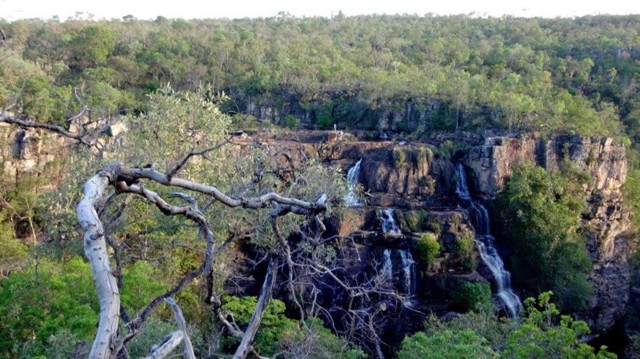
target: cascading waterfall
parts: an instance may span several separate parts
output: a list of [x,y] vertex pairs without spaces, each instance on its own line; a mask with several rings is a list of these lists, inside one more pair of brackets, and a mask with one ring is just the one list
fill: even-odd
[[[383,252],[381,274],[384,278],[392,283],[394,287],[397,287],[400,292],[405,295],[413,295],[415,291],[415,263],[409,250],[403,249],[385,249]],[[394,269],[393,258],[397,259],[399,258],[402,265],[402,278],[394,279]]]
[[[415,263],[409,250],[405,249],[385,249],[383,253],[381,274],[387,279],[391,281],[393,284],[402,294],[410,296],[415,292]],[[383,234],[389,236],[402,236],[401,231],[396,223],[394,218],[393,209],[385,209],[379,212],[382,231]],[[394,263],[394,259],[402,264],[401,279],[399,275],[395,281],[393,270]]]
[[358,196],[355,190],[360,174],[360,169],[362,158],[356,162],[354,166],[349,169],[347,175],[348,191],[344,198],[345,203],[349,207],[354,207],[362,205],[362,200]]
[[393,266],[391,258],[391,249],[385,249],[383,252],[383,261],[382,274],[384,278],[388,280],[393,281]]
[[504,264],[494,245],[494,238],[490,233],[490,221],[487,209],[479,202],[472,199],[469,192],[466,179],[466,174],[462,164],[457,164],[456,169],[457,180],[456,187],[456,192],[458,196],[463,202],[467,202],[468,208],[476,218],[476,236],[475,241],[481,257],[483,261],[491,271],[496,281],[498,291],[497,296],[505,305],[511,317],[517,316],[522,310],[522,304],[520,298],[515,294],[511,288],[510,279],[510,273],[504,269]]
[[409,250],[399,250],[403,268],[403,290],[404,294],[408,295],[412,295],[415,291],[415,268],[414,263],[415,263]]
[[380,212],[380,218],[382,227],[382,231],[384,235],[390,235],[397,236],[401,235],[401,232],[395,221],[393,214],[393,209],[386,209]]

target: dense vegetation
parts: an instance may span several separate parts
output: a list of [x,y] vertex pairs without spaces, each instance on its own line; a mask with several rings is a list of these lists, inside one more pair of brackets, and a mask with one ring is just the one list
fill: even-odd
[[[178,134],[204,133],[208,145],[222,141],[222,134],[235,129],[261,126],[258,120],[290,127],[342,127],[402,132],[416,138],[442,130],[529,130],[615,136],[629,144],[631,168],[627,188],[629,206],[640,209],[640,157],[637,153],[640,128],[640,16],[601,16],[572,19],[546,19],[386,16],[344,17],[340,15],[330,19],[285,17],[236,20],[128,19],[96,22],[24,20],[0,23],[8,38],[0,44],[0,107],[51,123],[69,125],[68,119],[86,104],[95,118],[123,115],[135,139],[108,157],[141,164],[148,162],[167,169],[195,144]],[[46,176],[0,186],[0,357],[71,357],[85,354],[94,331],[98,308],[92,292],[89,267],[83,262],[72,209],[78,198],[75,189],[97,166],[88,159],[96,154],[81,152],[45,170],[50,179],[73,167],[73,174],[56,193],[50,193]],[[510,238],[514,238],[512,267],[518,287],[532,295],[552,289],[562,310],[582,310],[591,290],[585,277],[590,269],[578,220],[584,204],[580,185],[586,179],[567,165],[560,174],[525,165],[516,171],[497,207]],[[589,332],[585,324],[559,315],[546,294],[536,303],[530,299],[523,323],[508,323],[492,317],[489,286],[464,282],[456,291],[455,305],[471,312],[449,323],[437,323],[406,339],[398,357],[409,358],[428,353],[445,357],[608,357],[606,351],[596,353],[578,339]],[[122,281],[136,284],[131,292],[122,294],[123,306],[134,313],[199,263],[198,231],[151,211],[142,201],[130,200],[128,216],[111,230],[128,247]],[[316,317],[303,322],[287,318],[281,301],[271,301],[255,344],[261,354],[294,357],[328,358],[338,353],[347,358],[363,358],[363,351],[330,332]],[[247,182],[269,163],[260,152],[237,154],[223,148],[207,159],[207,172],[197,165],[187,168],[190,177],[216,182],[222,189],[244,193],[251,184]],[[195,349],[202,357],[231,353],[238,340],[222,333],[200,303],[202,288],[193,284],[179,295],[193,332]],[[214,208],[207,214],[218,221],[217,235],[222,238],[233,229],[251,228],[255,235],[250,242],[262,252],[275,245],[264,215],[227,214]],[[305,170],[320,183],[290,185],[274,179],[262,185],[309,199],[324,191],[336,198],[345,184],[332,182],[328,171],[312,164]],[[161,310],[129,347],[132,357],[143,355],[172,328],[169,311]],[[247,324],[256,298],[227,295],[224,306],[242,326]],[[420,260],[431,264],[442,249],[432,236],[424,235],[419,242]],[[218,271],[217,285],[240,275],[226,257]],[[458,255],[471,261],[472,237],[456,242]],[[329,261],[335,256],[330,246],[319,246],[317,256]],[[301,225],[293,220],[288,229]]]
[[406,111],[427,111],[428,116],[395,125],[398,129],[443,130],[483,128],[526,128],[546,131],[563,130],[619,135],[624,128],[632,138],[638,136],[640,113],[637,85],[640,16],[611,17],[602,16],[567,19],[470,18],[463,16],[440,17],[372,16],[348,18],[337,16],[333,18],[293,18],[285,17],[238,20],[171,20],[160,17],[154,21],[120,20],[97,22],[24,20],[0,24],[9,37],[0,50],[3,63],[0,97],[5,104],[18,92],[25,111],[41,119],[60,120],[77,106],[71,91],[77,87],[92,109],[128,112],[144,110],[143,96],[167,83],[179,90],[193,90],[201,83],[211,83],[214,89],[227,92],[233,98],[225,107],[228,112],[251,112],[263,105],[280,114],[277,121],[285,122],[288,114],[319,126],[355,126],[376,129],[381,116]]
[[402,347],[398,355],[399,359],[420,358],[532,358],[590,358],[595,359],[616,358],[603,347],[596,353],[592,347],[580,341],[580,337],[590,332],[586,323],[582,321],[575,321],[571,317],[562,315],[551,301],[551,292],[541,293],[538,299],[528,298],[525,302],[526,316],[521,323],[503,321],[485,312],[468,313],[445,323],[435,320],[429,323],[425,332],[419,332],[404,339]]
[[562,309],[569,311],[585,310],[587,301],[591,294],[592,289],[587,279],[591,264],[585,244],[586,240],[580,230],[580,216],[586,205],[582,185],[588,182],[585,174],[571,170],[567,162],[563,174],[557,171],[548,173],[542,168],[527,164],[515,169],[513,175],[499,201],[500,213],[506,237],[511,239],[513,247],[512,265],[514,276],[521,286],[534,294],[549,289],[553,290]]

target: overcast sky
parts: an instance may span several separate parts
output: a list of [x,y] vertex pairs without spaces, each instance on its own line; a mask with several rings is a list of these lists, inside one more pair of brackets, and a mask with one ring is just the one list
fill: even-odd
[[341,11],[347,16],[365,14],[414,14],[423,15],[429,13],[445,15],[474,13],[480,16],[495,16],[510,15],[530,17],[538,16],[551,17],[561,16],[566,17],[603,14],[640,14],[640,0],[389,0],[385,1],[371,0],[281,0],[274,1],[262,0],[180,0],[176,1],[160,0],[153,1],[121,0],[0,0],[0,18],[10,21],[25,18],[36,18],[50,19],[55,16],[62,20],[75,16],[79,12],[94,15],[96,19],[104,18],[109,19],[132,15],[140,19],[154,19],[160,15],[169,18],[222,18],[271,17],[282,11],[298,17],[307,16],[332,16]]

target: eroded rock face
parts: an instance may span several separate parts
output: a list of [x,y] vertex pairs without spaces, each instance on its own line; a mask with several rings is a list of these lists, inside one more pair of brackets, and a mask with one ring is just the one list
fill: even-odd
[[576,166],[580,169],[588,171],[593,177],[593,181],[590,191],[600,192],[605,195],[615,195],[620,193],[620,189],[626,180],[627,166],[625,150],[623,145],[615,143],[612,138],[596,138],[580,136],[555,136],[550,139],[545,139],[536,134],[524,134],[513,137],[487,137],[482,145],[473,147],[466,159],[465,163],[472,171],[472,177],[479,195],[486,198],[492,198],[504,189],[506,182],[511,175],[514,167],[526,162],[534,163],[548,170],[557,170],[565,160]]
[[[362,141],[343,133],[330,133],[310,132],[306,134],[293,134],[290,139],[271,136],[237,139],[233,142],[239,146],[253,146],[257,140],[285,169],[311,158],[342,168],[345,174],[350,166],[362,158],[360,181],[365,190],[368,209],[353,209],[342,222],[335,224],[336,235],[345,239],[357,232],[356,241],[344,240],[344,262],[353,266],[350,273],[357,273],[364,268],[371,268],[371,261],[380,261],[380,248],[387,246],[393,248],[412,249],[422,232],[404,229],[402,238],[381,238],[377,233],[375,209],[395,208],[406,215],[412,211],[424,209],[428,217],[444,225],[439,239],[444,246],[450,248],[459,236],[471,236],[471,228],[457,202],[455,193],[454,164],[451,159],[433,155],[432,148],[437,139],[431,145],[393,141]],[[574,136],[556,136],[546,139],[536,134],[524,134],[513,136],[485,136],[475,135],[455,137],[471,148],[467,155],[460,159],[468,170],[470,188],[473,195],[487,199],[493,198],[503,190],[516,165],[529,161],[540,165],[549,170],[557,169],[565,160],[592,174],[592,183],[586,189],[589,207],[583,218],[587,228],[587,246],[594,266],[590,278],[596,289],[596,294],[591,302],[591,323],[601,329],[609,326],[623,315],[629,295],[628,285],[629,273],[626,257],[628,244],[627,231],[629,227],[628,214],[624,211],[621,187],[626,180],[627,166],[624,147],[609,139]],[[3,177],[15,179],[19,173],[38,171],[57,157],[55,149],[63,147],[64,141],[52,135],[0,125],[0,143],[7,144],[0,147],[0,160],[3,164]],[[431,276],[449,277],[466,276],[481,279],[477,272],[466,273],[459,266],[449,249],[445,248],[440,257],[428,268],[421,269]],[[435,281],[426,280],[417,287],[435,292]],[[457,223],[458,228],[446,227],[443,223]]]
[[487,137],[482,145],[473,147],[465,160],[465,165],[470,169],[477,195],[487,198],[493,198],[502,191],[514,168],[525,162],[531,162],[541,166],[548,170],[557,170],[565,160],[591,175],[592,181],[585,190],[588,204],[588,212],[582,216],[586,228],[587,246],[593,265],[593,269],[590,278],[597,292],[590,303],[591,311],[589,321],[599,329],[607,328],[624,315],[625,305],[628,299],[628,287],[629,271],[627,263],[628,241],[625,233],[630,225],[628,214],[624,209],[621,188],[626,180],[628,170],[624,146],[616,143],[610,138],[604,138],[577,136],[554,136],[546,140],[537,134],[526,134],[513,137]]
[[5,124],[0,124],[0,163],[2,166],[2,177],[10,183],[16,183],[21,175],[27,175],[39,173],[44,169],[46,165],[62,157],[58,150],[64,146],[65,140],[42,130],[30,129],[22,129]]

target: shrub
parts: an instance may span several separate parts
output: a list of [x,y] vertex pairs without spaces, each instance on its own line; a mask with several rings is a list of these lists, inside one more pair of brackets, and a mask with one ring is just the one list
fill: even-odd
[[[284,316],[285,306],[283,302],[273,298],[268,304],[264,312],[259,331],[254,340],[254,346],[258,352],[269,356],[277,350],[280,346],[283,343],[292,341],[299,333],[300,329],[299,323]],[[240,297],[228,296],[226,302],[223,307],[225,311],[232,314],[237,324],[244,326],[249,323],[258,299],[252,296]],[[227,340],[227,346],[233,346],[237,345],[238,339],[234,337]]]
[[491,297],[491,289],[489,283],[480,283],[464,281],[460,281],[456,287],[453,296],[454,303],[459,306],[460,306],[463,311],[482,311],[489,312],[493,310],[493,307]]
[[435,236],[431,233],[424,233],[417,242],[418,258],[427,264],[432,264],[433,262],[440,252],[441,247]]
[[291,129],[295,129],[300,127],[300,121],[296,116],[292,115],[287,115],[284,119],[284,126]]
[[[423,229],[429,231],[433,232],[437,235],[440,235],[442,232],[442,228],[441,224],[438,220],[434,219],[432,220],[426,221],[423,226]],[[426,215],[426,210],[421,210],[419,211],[424,212],[424,214],[423,219]]]
[[405,228],[413,232],[418,232],[420,229],[421,217],[421,213],[417,211],[408,211],[403,213]]
[[449,330],[434,333],[429,336],[423,332],[419,332],[411,336],[407,337],[403,340],[401,349],[398,355],[398,359],[428,358],[439,359],[453,358],[470,359],[496,358],[497,354],[491,349],[486,339],[479,336],[471,330],[468,329],[456,332]]
[[477,264],[472,255],[474,243],[474,239],[469,235],[456,238],[456,241],[454,245],[454,252],[464,269],[469,270],[473,270],[476,268]]

